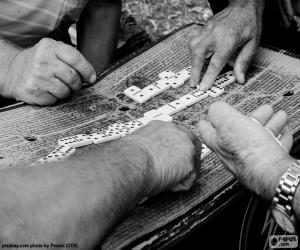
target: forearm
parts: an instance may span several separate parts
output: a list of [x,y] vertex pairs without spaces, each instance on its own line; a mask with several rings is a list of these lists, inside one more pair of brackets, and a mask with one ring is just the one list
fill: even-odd
[[91,0],[82,14],[78,24],[78,47],[81,52],[94,67],[97,72],[100,72],[113,61],[115,51],[117,44],[119,29],[119,25],[121,10],[121,0],[115,0],[111,1],[105,0]]
[[261,15],[262,15],[265,5],[265,0],[229,0],[229,4],[232,6],[237,6],[243,8],[250,4],[255,7],[260,16]]
[[10,79],[11,75],[9,73],[10,70],[14,60],[17,55],[20,51],[16,46],[5,40],[0,40],[0,66],[1,64],[0,73],[0,95],[6,97],[11,97],[9,86]]
[[43,242],[64,243],[77,243],[80,249],[90,249],[94,247],[123,215],[134,207],[147,192],[148,185],[146,176],[149,176],[146,153],[133,144],[122,139],[117,142],[101,146],[88,152],[63,163],[48,164],[43,167],[33,167],[18,169],[9,169],[1,171],[0,180],[0,189],[2,193],[0,197],[0,242],[5,243]]

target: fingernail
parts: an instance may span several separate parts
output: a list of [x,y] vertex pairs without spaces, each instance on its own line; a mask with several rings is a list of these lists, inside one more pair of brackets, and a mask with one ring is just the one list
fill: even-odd
[[201,91],[205,91],[205,86],[203,84],[199,84],[201,85],[197,85],[200,86],[197,88]]
[[92,83],[96,81],[96,75],[97,74],[93,73],[90,78],[89,81],[90,79],[90,83]]

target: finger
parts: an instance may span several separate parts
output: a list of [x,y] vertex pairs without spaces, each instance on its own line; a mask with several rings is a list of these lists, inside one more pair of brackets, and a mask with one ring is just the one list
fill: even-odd
[[183,180],[170,189],[171,191],[175,192],[186,191],[190,189],[194,184],[197,178],[197,175],[195,171],[194,171],[190,174]]
[[282,5],[287,18],[290,21],[292,21],[294,14],[294,12],[291,0],[282,0]]
[[202,44],[203,45],[198,45],[198,47],[191,45],[191,63],[192,67],[190,85],[192,87],[196,87],[196,85],[198,85],[200,81],[201,73],[205,60],[206,47]]
[[63,43],[59,43],[61,44],[56,48],[56,55],[58,58],[72,67],[77,71],[85,82],[93,83],[96,79],[96,74],[94,69],[90,63],[84,58],[80,52],[71,46],[67,45]]
[[245,81],[245,75],[249,65],[252,59],[253,58],[258,47],[258,46],[255,40],[251,40],[243,47],[238,56],[235,63],[234,67],[234,71],[236,78],[238,82],[243,84]]
[[288,130],[286,130],[282,135],[280,139],[281,145],[282,143],[282,146],[287,152],[291,152],[290,151],[293,145],[293,138],[292,133]]
[[54,74],[55,76],[56,77],[67,85],[69,86],[72,91],[77,91],[81,88],[82,82],[82,80],[80,76],[76,70],[68,65],[59,60],[58,59]]
[[270,120],[273,115],[273,108],[269,105],[263,105],[259,107],[251,114],[251,118],[252,117],[256,120],[263,126]]
[[67,98],[70,94],[71,93],[70,88],[66,85],[60,80],[56,78],[55,78],[51,80],[53,81],[46,81],[42,83],[39,87],[42,90],[49,93],[55,97],[59,99],[63,99]]
[[43,106],[44,105],[50,105],[54,104],[57,100],[57,98],[50,94],[50,93],[42,91],[43,92],[39,94],[35,94],[32,98],[32,95],[28,96],[26,96],[23,98],[21,99],[26,103],[35,105],[35,104]]
[[200,120],[198,125],[201,137],[202,137],[204,144],[205,144],[210,148],[213,150],[215,150],[215,146],[217,142],[217,133],[215,129],[209,122],[202,120]]
[[242,120],[244,116],[234,108],[228,104],[224,102],[218,102],[220,101],[213,103],[210,107],[208,114],[208,118],[211,123],[212,126],[218,130],[225,126],[231,126],[232,121],[233,122]]
[[225,65],[229,58],[228,57],[224,55],[220,55],[216,53],[212,56],[209,65],[203,77],[199,87],[201,91],[205,91],[209,89],[212,84],[213,84],[217,77],[218,76]]
[[276,137],[279,135],[286,125],[288,120],[288,115],[283,111],[278,111],[278,112],[274,114],[266,124],[265,127],[270,130],[272,134]]

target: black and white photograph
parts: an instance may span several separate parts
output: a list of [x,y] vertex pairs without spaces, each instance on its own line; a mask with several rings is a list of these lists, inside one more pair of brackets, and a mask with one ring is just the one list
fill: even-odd
[[300,0],[0,0],[0,248],[4,250],[28,249],[113,250],[243,250],[300,249]]

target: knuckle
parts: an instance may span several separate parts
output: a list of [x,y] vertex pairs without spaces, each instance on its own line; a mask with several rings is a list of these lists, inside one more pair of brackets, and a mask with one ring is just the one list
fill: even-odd
[[223,58],[219,56],[215,56],[211,59],[210,63],[211,67],[215,69],[221,68],[223,64]]
[[53,45],[54,44],[54,40],[53,40],[49,38],[42,38],[37,45],[38,48],[40,49],[44,49],[49,47]]
[[70,46],[67,46],[65,50],[65,53],[69,56],[69,60],[72,65],[74,64],[78,64],[80,62],[81,58],[81,56],[79,52]]

